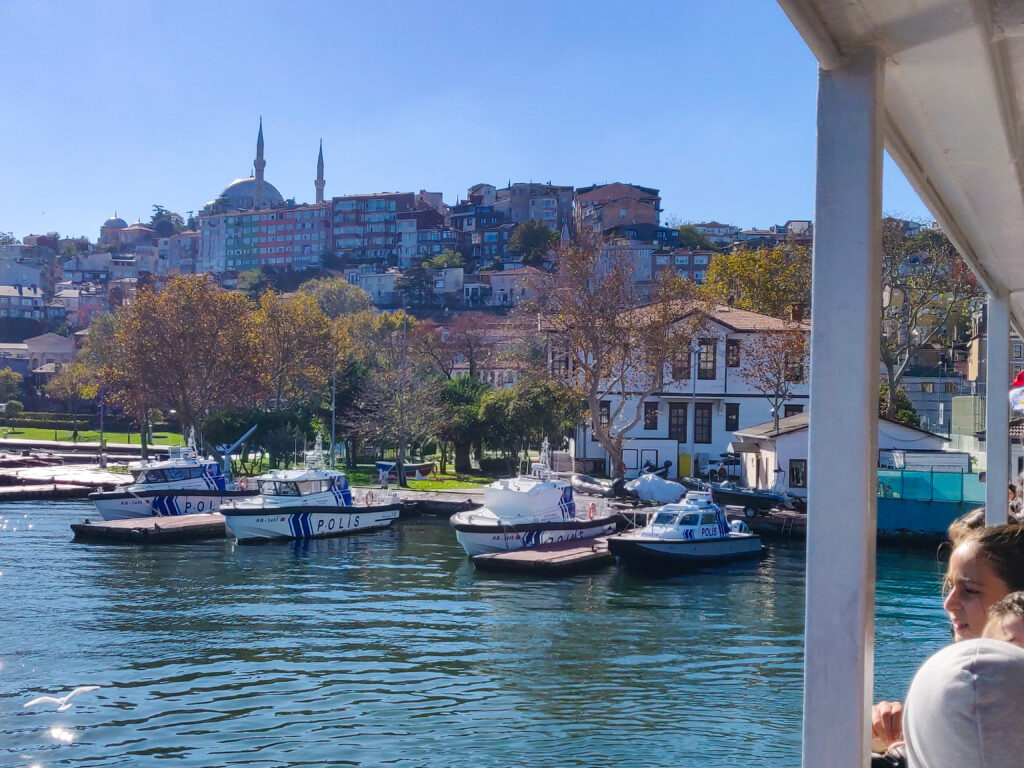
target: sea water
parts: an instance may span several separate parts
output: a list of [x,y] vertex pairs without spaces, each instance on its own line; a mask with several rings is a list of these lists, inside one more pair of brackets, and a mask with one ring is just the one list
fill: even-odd
[[[799,765],[805,556],[801,544],[771,544],[765,560],[664,580],[635,578],[613,567],[595,574],[555,579],[493,576],[475,572],[445,521],[403,521],[385,532],[312,542],[238,546],[226,541],[153,547],[72,544],[69,524],[96,514],[86,503],[21,504],[0,507],[0,766],[467,766],[792,766]],[[878,559],[876,696],[900,699],[917,664],[949,640],[939,595],[941,567],[933,551],[881,551]],[[60,695],[86,684],[102,687],[76,696],[62,713],[53,705],[22,706],[39,695]]]

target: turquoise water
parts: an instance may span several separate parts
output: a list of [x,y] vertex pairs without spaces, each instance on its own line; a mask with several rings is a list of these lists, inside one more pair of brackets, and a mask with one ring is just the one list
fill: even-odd
[[[804,551],[799,545],[772,546],[766,560],[666,581],[638,579],[613,569],[557,581],[475,574],[444,521],[402,522],[390,531],[349,538],[249,547],[219,542],[151,548],[70,544],[69,523],[93,514],[85,504],[6,504],[0,519],[0,766],[512,766],[684,765],[788,766],[799,765]],[[949,639],[940,606],[938,568],[934,553],[884,551],[879,555],[877,695],[899,698],[917,664]],[[64,692],[87,684],[102,688],[75,698],[67,711],[22,705],[39,694]]]

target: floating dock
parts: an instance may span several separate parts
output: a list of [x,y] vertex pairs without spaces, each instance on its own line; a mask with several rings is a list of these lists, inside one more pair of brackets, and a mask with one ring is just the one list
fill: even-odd
[[608,549],[607,537],[602,536],[551,543],[512,551],[478,555],[472,558],[475,567],[483,571],[517,573],[528,573],[538,575],[562,575],[600,569],[614,562],[614,557]]
[[226,536],[225,518],[218,513],[175,516],[149,517],[110,521],[98,520],[94,522],[89,520],[71,525],[75,541],[86,541],[103,543],[159,544],[188,542],[222,538]]

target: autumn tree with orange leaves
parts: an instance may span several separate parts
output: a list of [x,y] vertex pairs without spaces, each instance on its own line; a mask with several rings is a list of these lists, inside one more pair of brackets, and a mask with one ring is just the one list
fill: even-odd
[[174,409],[181,425],[200,427],[207,416],[222,408],[247,407],[264,398],[268,391],[267,369],[251,303],[241,294],[225,292],[206,276],[173,277],[162,292],[140,291],[136,300],[119,312],[115,331],[103,362],[102,376],[115,402],[140,423],[145,436],[149,410],[155,407]]

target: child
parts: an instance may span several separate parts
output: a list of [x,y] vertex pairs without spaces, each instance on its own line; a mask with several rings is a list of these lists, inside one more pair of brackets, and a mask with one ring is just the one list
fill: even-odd
[[1000,640],[1024,647],[1024,591],[1017,591],[1008,595],[992,605],[988,612],[988,618],[983,630],[982,637]]

